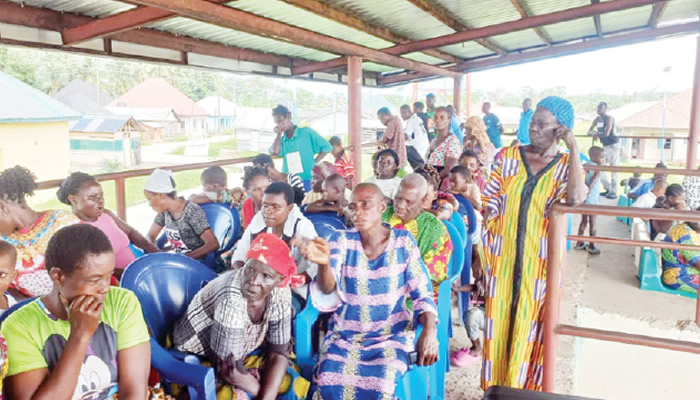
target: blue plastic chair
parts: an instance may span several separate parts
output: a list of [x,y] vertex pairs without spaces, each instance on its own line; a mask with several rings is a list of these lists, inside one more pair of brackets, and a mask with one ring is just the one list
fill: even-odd
[[198,291],[218,275],[211,270],[202,267],[201,263],[183,255],[167,253],[148,254],[132,262],[125,270],[121,280],[121,287],[133,290],[140,302],[151,337],[151,363],[166,380],[188,387],[190,399],[201,400],[216,400],[216,386],[214,370],[200,365],[197,357],[172,350],[166,350],[163,346],[177,319],[185,313],[188,305]]
[[[200,205],[205,214],[212,230],[219,243],[219,250],[210,253],[206,255],[202,262],[214,271],[217,267],[217,259],[225,252],[231,249],[241,234],[241,225],[238,211],[234,208],[230,208],[223,204],[217,203],[209,203]],[[162,249],[166,244],[166,239],[164,231],[157,240],[157,246]]]
[[462,217],[459,213],[455,212],[453,212],[451,217],[449,221],[455,227],[462,238],[464,242],[465,246],[466,244],[467,228]]
[[[471,266],[473,255],[473,248],[472,235],[476,232],[477,226],[476,212],[469,201],[462,201],[462,199],[458,198],[460,202],[460,214],[467,217],[468,225],[465,237],[463,238],[465,247],[463,266],[460,277],[460,283],[463,285],[471,283]],[[467,311],[469,307],[469,293],[458,293],[458,304],[459,316],[458,325],[462,325],[462,314]]]
[[[310,381],[313,380],[313,370],[319,358],[317,352],[314,351],[313,340],[314,327],[320,313],[314,306],[312,301],[307,301],[304,310],[297,315],[295,326],[295,340],[296,338],[295,350],[297,358],[297,364],[300,368],[304,377]],[[438,365],[433,365],[428,367],[422,366],[409,366],[409,369],[398,383],[396,389],[396,395],[401,400],[426,400],[428,396],[429,377],[435,376],[434,371]],[[423,328],[420,324],[416,330],[416,343],[421,333]],[[312,389],[309,393],[309,396],[313,393]]]
[[330,213],[315,213],[305,214],[305,217],[310,220],[313,224],[317,234],[322,238],[329,239],[337,230],[345,230],[347,228],[344,222],[337,214],[328,212]]
[[445,221],[444,223],[448,231],[454,250],[450,259],[448,270],[447,279],[440,283],[438,291],[438,299],[437,303],[438,311],[438,322],[437,331],[440,354],[434,373],[431,377],[430,386],[430,399],[441,399],[445,397],[445,374],[449,369],[449,342],[451,335],[452,286],[460,278],[465,263],[464,258],[464,253],[456,250],[464,247],[464,242],[457,230],[450,222]]

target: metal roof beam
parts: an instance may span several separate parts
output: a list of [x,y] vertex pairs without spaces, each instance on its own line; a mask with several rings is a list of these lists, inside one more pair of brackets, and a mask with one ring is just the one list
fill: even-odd
[[449,77],[457,77],[459,73],[442,68],[392,55],[387,53],[290,25],[230,7],[201,0],[129,0],[140,5],[162,8],[182,16],[252,34],[333,53],[344,55],[356,55],[375,62],[400,68]]
[[[67,29],[62,32],[62,37],[64,45],[70,45],[101,37],[107,36],[138,28],[151,23],[171,18],[176,15],[166,10],[149,7],[139,7],[127,11],[91,21],[85,24]],[[229,0],[209,0],[213,2],[223,2]]]
[[[408,0],[410,3],[432,16],[439,21],[457,32],[467,31],[470,28],[450,15],[450,11],[445,9],[440,5],[435,2],[427,0]],[[506,51],[491,40],[484,38],[475,39],[476,42],[497,54],[502,55],[506,53]]]
[[[317,0],[282,0],[284,2],[341,24],[367,33],[371,35],[393,43],[406,43],[413,40],[397,34],[386,28],[370,23],[350,14],[347,10],[342,10],[329,4],[323,3]],[[430,49],[423,52],[429,55],[447,61],[457,63],[464,60],[460,58],[438,50]]]
[[[646,29],[629,33],[614,35],[566,44],[556,45],[546,48],[519,53],[511,53],[505,56],[466,61],[448,69],[463,72],[469,72],[539,60],[554,57],[596,50],[602,48],[614,47],[651,40],[661,37],[675,35],[696,33],[700,31],[700,21],[693,22],[653,29]],[[433,77],[431,75],[418,73],[395,75],[378,78],[378,84],[382,86],[400,84]]]
[[[110,36],[111,39],[127,42],[163,48],[185,52],[191,52],[243,61],[292,67],[292,59],[288,57],[235,47],[182,36],[176,36],[168,33],[147,29],[139,29]],[[22,5],[4,0],[0,0],[0,22],[60,32],[67,28],[85,25],[96,19],[75,14],[59,12],[44,8]]]
[[474,40],[521,30],[529,29],[545,25],[598,15],[605,13],[623,10],[661,2],[661,0],[616,0],[568,9],[552,13],[534,16],[504,23],[464,31],[415,42],[397,45],[384,51],[393,54],[402,54]]
[[656,28],[666,9],[669,3],[667,1],[662,3],[657,3],[653,6],[648,25],[651,28]]
[[[530,17],[530,13],[526,10],[524,5],[521,2],[521,0],[511,0],[511,2],[514,7],[519,13],[523,19]],[[546,33],[543,29],[537,27],[533,29],[540,39],[548,46],[551,46],[552,40]]]
[[[594,23],[596,31],[596,33],[598,37],[602,37],[603,36],[601,20],[600,14],[596,14],[598,15],[594,15]],[[600,0],[591,0],[591,4],[595,5],[600,3]]]

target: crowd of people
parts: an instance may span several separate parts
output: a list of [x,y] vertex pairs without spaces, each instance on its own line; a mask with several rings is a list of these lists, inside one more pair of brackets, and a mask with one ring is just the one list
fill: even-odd
[[[467,210],[475,210],[472,265],[473,283],[455,284],[453,291],[470,293],[472,305],[463,317],[472,346],[455,351],[449,359],[457,368],[481,361],[481,388],[497,385],[542,390],[543,334],[549,210],[555,202],[598,204],[604,184],[608,199],[616,195],[617,177],[608,180],[599,172],[584,173],[578,145],[573,135],[574,109],[567,100],[553,96],[541,99],[533,110],[531,98],[525,100],[515,143],[503,148],[503,127],[488,102],[483,105],[484,118],[473,116],[461,123],[453,107],[438,107],[432,94],[423,102],[401,106],[399,118],[383,107],[376,114],[386,127],[372,161],[374,174],[362,182],[348,154],[361,150],[343,146],[339,136],[327,140],[310,128],[294,125],[289,109],[281,105],[273,109],[276,137],[268,154],[260,154],[244,170],[242,188],[229,188],[226,170],[211,166],[201,174],[202,192],[186,199],[178,195],[172,172],[156,168],[144,184],[144,197],[157,215],[145,237],[106,208],[102,188],[95,178],[79,171],[66,178],[57,192],[58,199],[71,207],[71,211],[30,209],[27,199],[38,188],[34,174],[20,166],[0,172],[0,299],[0,309],[6,310],[22,299],[32,299],[2,321],[0,341],[5,392],[11,399],[47,398],[142,398],[149,388],[149,336],[137,297],[129,291],[114,286],[131,262],[145,253],[171,251],[199,260],[221,247],[200,205],[214,201],[239,208],[243,231],[233,250],[216,261],[218,277],[198,292],[170,333],[173,348],[199,357],[214,367],[219,392],[229,391],[234,398],[305,399],[311,390],[315,399],[355,398],[364,399],[394,398],[396,384],[411,364],[433,365],[439,357],[436,298],[455,248],[445,224],[456,212],[468,225]],[[293,319],[309,302],[329,316],[311,383],[295,365]],[[651,182],[625,182],[638,207],[687,208],[686,191],[657,175]],[[697,292],[700,252],[664,250],[663,283],[672,289]],[[613,122],[602,102],[591,131],[604,145],[588,150],[591,164],[616,164],[620,155]],[[700,244],[699,224],[651,221],[652,232],[667,233],[666,241]],[[322,239],[308,215],[329,212],[349,227]],[[596,235],[596,219],[584,218],[578,231]],[[576,247],[597,255],[601,251],[592,244],[577,243]],[[281,170],[276,167],[272,155],[282,157]],[[424,326],[413,346],[417,324]]]

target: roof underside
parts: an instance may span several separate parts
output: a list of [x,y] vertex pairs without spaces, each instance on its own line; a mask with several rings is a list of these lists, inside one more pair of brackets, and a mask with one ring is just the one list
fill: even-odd
[[699,28],[700,0],[381,0],[200,0],[187,3],[155,0],[0,0],[0,43],[27,46],[226,70],[339,82],[346,82],[347,67],[343,56],[357,55],[363,58],[364,84],[385,86],[440,76],[455,76],[455,72],[471,71],[674,35],[698,33]]

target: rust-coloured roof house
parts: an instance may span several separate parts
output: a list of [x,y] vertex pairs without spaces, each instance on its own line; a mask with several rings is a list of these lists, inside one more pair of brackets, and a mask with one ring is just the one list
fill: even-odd
[[[690,125],[690,114],[692,98],[692,90],[689,89],[668,98],[666,104],[666,113],[665,128],[669,130],[683,130],[687,131]],[[662,100],[618,122],[621,127],[628,129],[640,128],[647,129],[662,129],[663,121],[664,105]]]
[[150,78],[145,80],[127,92],[110,103],[108,107],[122,107],[156,109],[173,109],[178,116],[182,117],[205,116],[209,115],[207,111],[191,99],[170,84],[164,78]]

